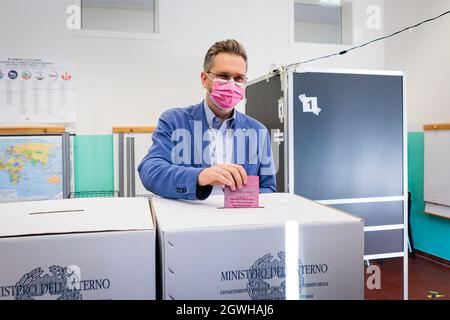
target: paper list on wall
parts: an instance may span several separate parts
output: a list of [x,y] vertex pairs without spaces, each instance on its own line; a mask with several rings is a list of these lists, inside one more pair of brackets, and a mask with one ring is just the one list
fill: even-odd
[[75,69],[72,64],[64,61],[56,60],[31,59],[15,58],[8,58],[6,59],[0,59],[0,123],[8,123],[12,124],[21,123],[68,123],[75,122],[75,109],[76,101],[75,78]]

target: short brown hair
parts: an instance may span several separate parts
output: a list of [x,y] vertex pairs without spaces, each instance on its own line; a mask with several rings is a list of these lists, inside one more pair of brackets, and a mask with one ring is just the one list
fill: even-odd
[[211,46],[206,54],[204,59],[204,63],[203,67],[205,72],[209,72],[214,64],[214,60],[217,55],[221,53],[228,53],[237,55],[241,56],[244,60],[247,66],[248,66],[247,54],[245,49],[243,45],[239,42],[233,39],[226,39],[228,40],[220,41],[215,43]]

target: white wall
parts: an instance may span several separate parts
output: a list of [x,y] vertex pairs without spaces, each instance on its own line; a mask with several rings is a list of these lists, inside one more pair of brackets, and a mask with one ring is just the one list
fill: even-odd
[[[155,125],[161,112],[172,106],[184,106],[199,102],[203,99],[204,93],[199,80],[204,54],[214,41],[235,37],[246,45],[250,60],[249,79],[265,74],[272,63],[285,64],[334,52],[346,47],[318,44],[295,44],[291,43],[293,22],[290,18],[292,1],[288,0],[161,0],[166,12],[163,22],[164,40],[149,40],[98,38],[74,36],[66,27],[66,8],[72,4],[72,0],[0,0],[0,42],[2,46],[1,54],[7,56],[34,57],[61,57],[71,59],[77,65],[77,113],[76,134],[95,134],[110,133],[112,126]],[[348,55],[316,63],[312,66],[380,69],[384,67],[384,46],[379,44]],[[383,8],[384,0],[355,0],[353,12],[355,44],[383,34],[383,30],[368,30],[366,26],[366,10],[369,5],[378,4]]]
[[[418,29],[403,34],[386,42],[386,68],[403,70],[407,73],[408,131],[422,131],[423,125],[427,123],[444,122],[450,122],[450,97],[449,90],[450,68],[450,15],[439,20],[423,26]],[[386,0],[386,7],[386,30],[390,32],[408,26],[425,19],[436,16],[441,13],[450,9],[450,0]]]

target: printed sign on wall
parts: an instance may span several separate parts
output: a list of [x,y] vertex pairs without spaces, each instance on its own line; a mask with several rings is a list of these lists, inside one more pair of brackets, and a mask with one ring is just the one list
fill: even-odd
[[0,123],[7,123],[11,124],[24,123],[70,123],[75,122],[75,107],[76,103],[75,84],[75,67],[70,63],[65,61],[55,60],[12,58],[0,59]]

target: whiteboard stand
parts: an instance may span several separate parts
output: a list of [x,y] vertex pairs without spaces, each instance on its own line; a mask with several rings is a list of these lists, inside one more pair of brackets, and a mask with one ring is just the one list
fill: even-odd
[[[118,147],[118,153],[117,157],[118,169],[119,195],[121,197],[133,197],[137,196],[136,193],[136,141],[134,134],[151,134],[155,131],[156,127],[113,127],[113,133],[118,135],[118,139],[117,143]],[[146,194],[141,196],[147,196]]]
[[62,133],[62,161],[63,189],[63,196],[64,200],[69,198],[71,183],[70,185],[71,178],[70,180],[71,175],[70,156],[70,147],[71,149],[70,140],[70,133],[66,132]]

